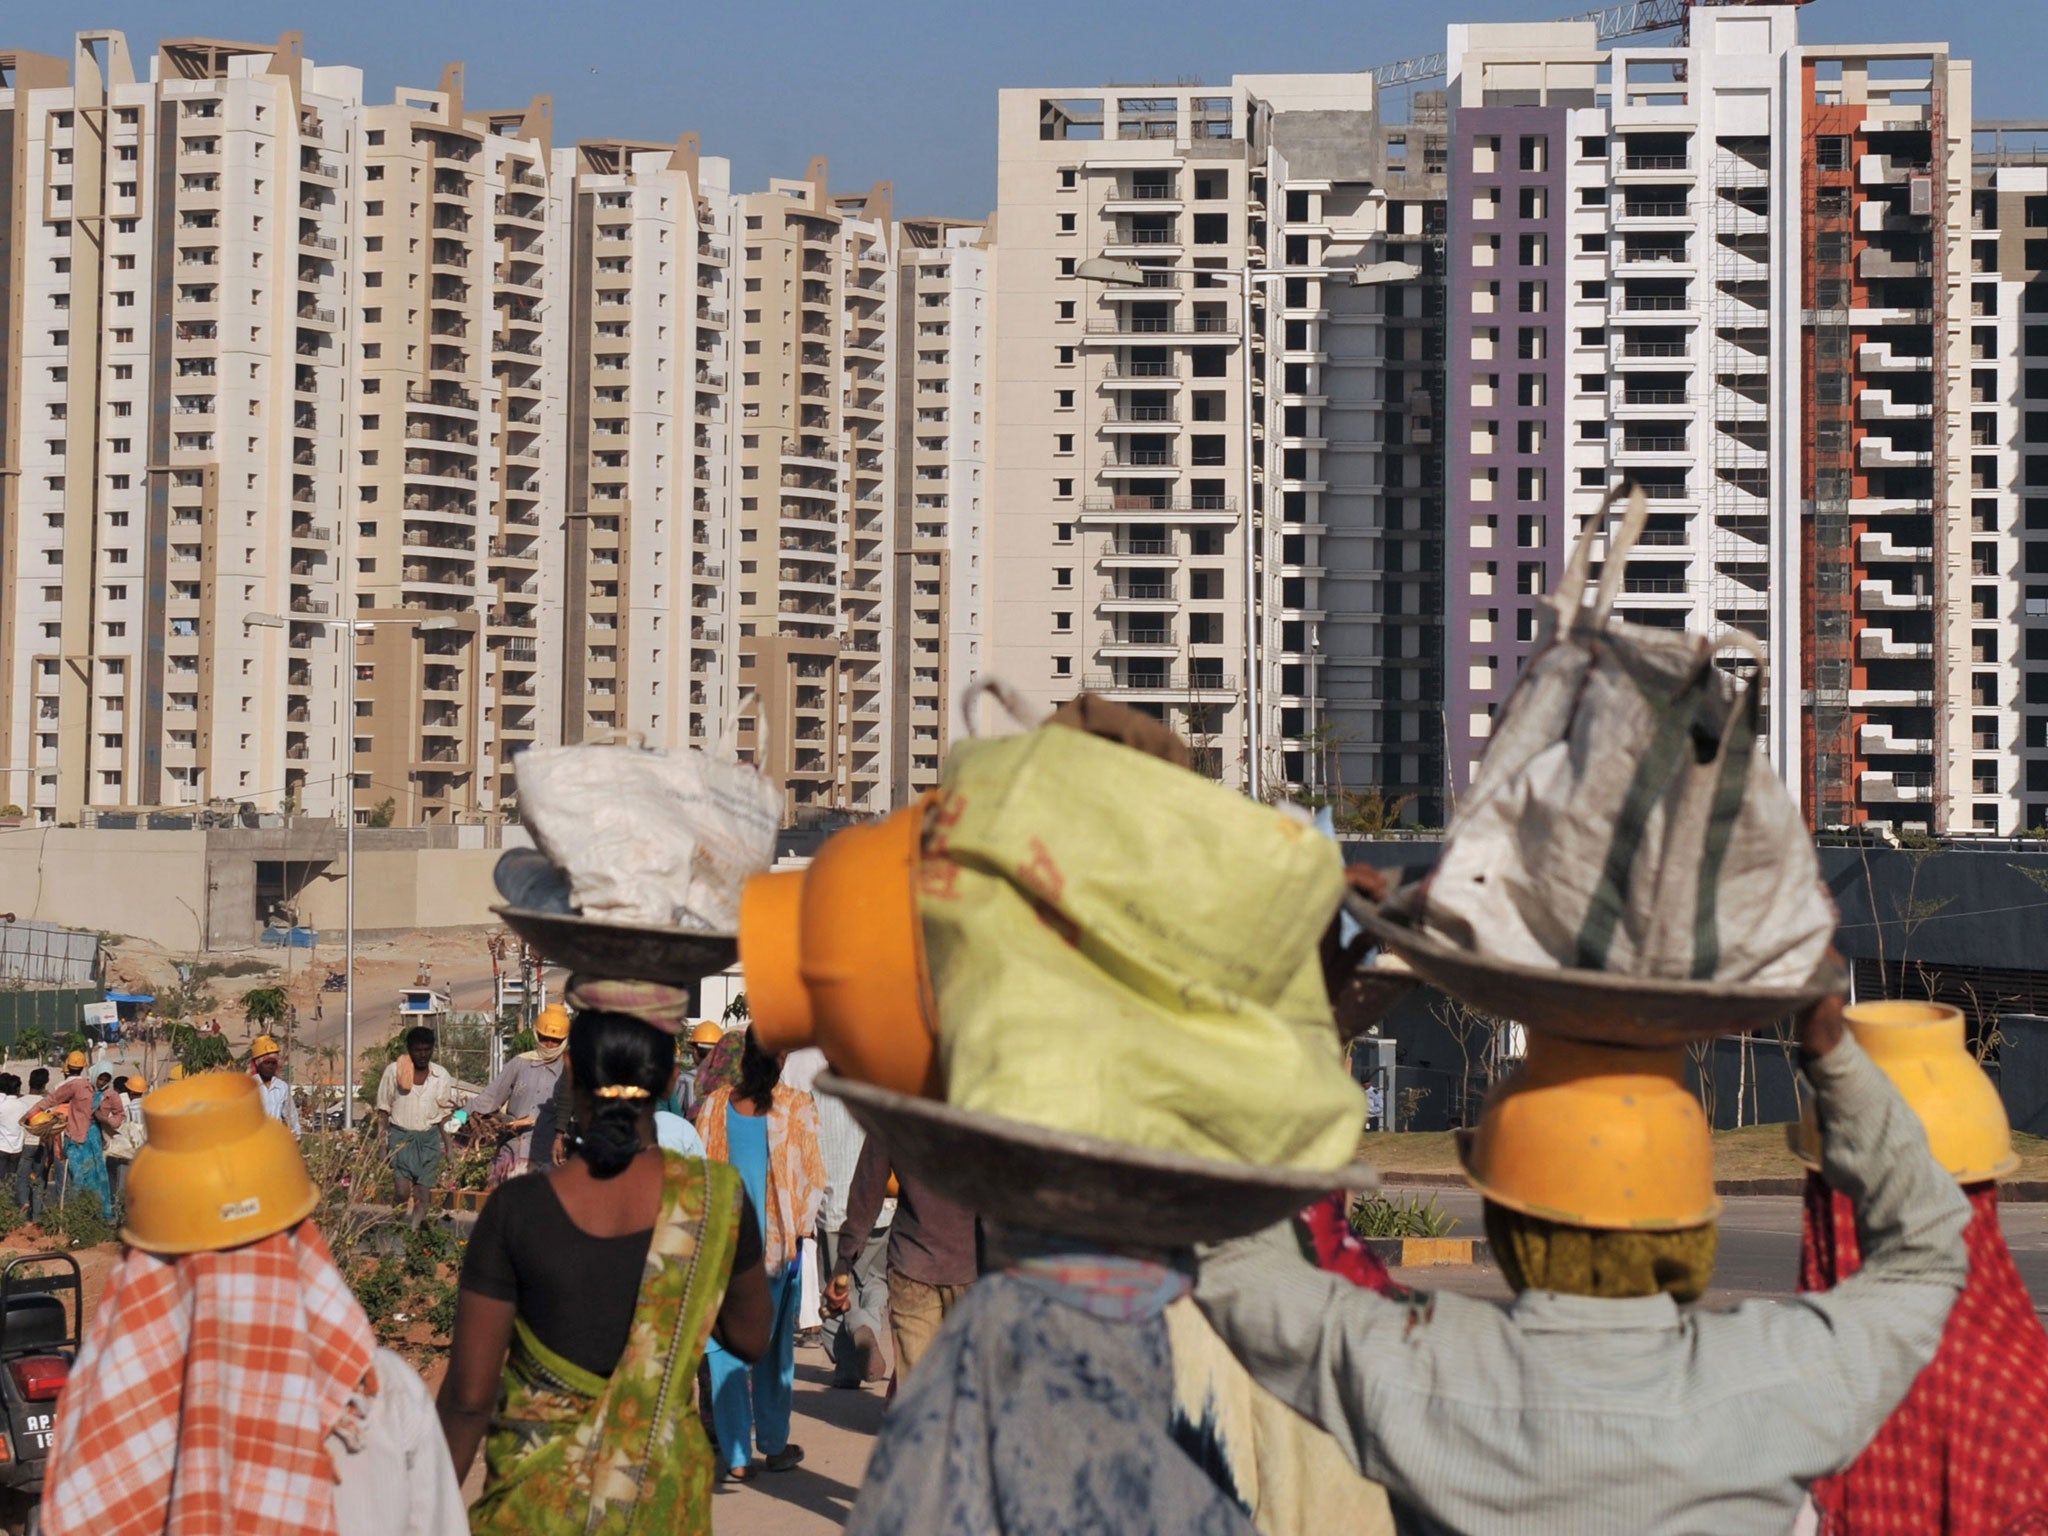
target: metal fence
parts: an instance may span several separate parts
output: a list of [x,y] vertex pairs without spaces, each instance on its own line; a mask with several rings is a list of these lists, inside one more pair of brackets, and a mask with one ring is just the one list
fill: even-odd
[[0,982],[46,987],[89,987],[98,984],[100,943],[98,934],[43,922],[0,920]]

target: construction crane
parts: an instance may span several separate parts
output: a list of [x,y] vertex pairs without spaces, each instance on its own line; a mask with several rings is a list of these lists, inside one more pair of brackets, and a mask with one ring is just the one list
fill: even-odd
[[[1567,17],[1563,21],[1592,23],[1599,43],[1603,45],[1620,39],[1684,27],[1694,6],[1737,5],[1768,3],[1808,4],[1811,0],[1636,0],[1632,3],[1613,5]],[[1380,91],[1445,77],[1447,70],[1446,54],[1440,51],[1373,68],[1369,73]]]

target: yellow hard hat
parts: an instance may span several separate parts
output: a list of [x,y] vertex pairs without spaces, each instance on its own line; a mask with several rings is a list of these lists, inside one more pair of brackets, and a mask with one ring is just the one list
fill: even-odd
[[1714,1188],[1712,1134],[1698,1099],[1683,1086],[1683,1049],[1651,1050],[1594,1045],[1531,1032],[1524,1064],[1490,1095],[1476,1132],[1460,1135],[1459,1149],[1468,1182],[1498,1205],[1552,1222],[1602,1230],[1667,1230],[1700,1226],[1715,1219],[1722,1207]]
[[272,1036],[266,1034],[257,1036],[251,1048],[251,1060],[270,1055],[278,1055],[282,1051],[279,1042]]
[[552,1004],[541,1011],[535,1022],[535,1032],[540,1037],[557,1041],[566,1039],[570,1030],[570,1017],[566,1008],[559,1004]]
[[720,1024],[710,1020],[704,1020],[699,1023],[692,1032],[690,1039],[691,1045],[716,1045],[722,1040],[725,1032]]
[[131,1075],[125,1082],[125,1090],[130,1093],[141,1094],[148,1092],[148,1086],[145,1079],[139,1075]]
[[85,1069],[89,1064],[89,1060],[85,1052],[74,1050],[68,1054],[65,1060],[65,1068],[70,1069]]
[[222,1072],[198,1074],[155,1091],[143,1104],[149,1138],[133,1159],[128,1181],[123,1241],[148,1253],[174,1255],[236,1248],[289,1229],[312,1212],[319,1200],[295,1139],[282,1123],[265,1114],[257,1085],[246,1075]]
[[[1843,1011],[1851,1033],[1922,1121],[1935,1160],[1961,1183],[1983,1182],[2008,1176],[2019,1167],[2006,1111],[1997,1089],[1967,1049],[1963,1016],[1954,1006],[1906,1001],[1879,1001],[1853,1005]],[[1821,1138],[1812,1099],[1808,1098],[1797,1129],[1787,1128],[1793,1152],[1809,1167],[1820,1167]]]

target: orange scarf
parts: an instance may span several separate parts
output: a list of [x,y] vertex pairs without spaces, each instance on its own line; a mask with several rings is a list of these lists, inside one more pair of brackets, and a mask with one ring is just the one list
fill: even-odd
[[51,1536],[156,1536],[171,1531],[334,1533],[336,1472],[325,1440],[359,1434],[375,1387],[371,1325],[338,1272],[317,1228],[310,1222],[244,1248],[164,1259],[130,1248],[117,1265],[59,1405],[42,1509],[43,1529]]
[[[779,1084],[773,1090],[767,1118],[768,1169],[766,1210],[761,1213],[765,1236],[765,1266],[772,1276],[795,1260],[803,1237],[812,1235],[824,1198],[827,1180],[820,1143],[818,1114],[812,1096]],[[696,1126],[710,1160],[730,1162],[725,1113],[734,1092],[729,1086],[714,1090],[697,1111]]]

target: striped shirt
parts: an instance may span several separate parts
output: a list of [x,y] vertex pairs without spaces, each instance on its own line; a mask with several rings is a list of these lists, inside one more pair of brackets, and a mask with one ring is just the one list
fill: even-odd
[[1451,1294],[1390,1300],[1307,1266],[1283,1228],[1219,1248],[1205,1258],[1194,1295],[1213,1325],[1263,1385],[1331,1433],[1362,1473],[1386,1486],[1403,1532],[1550,1536],[1741,1536],[1790,1528],[1811,1481],[1852,1461],[1934,1355],[1968,1267],[1962,1236],[1970,1211],[1955,1183],[1931,1158],[1920,1122],[1852,1039],[1807,1066],[1825,1130],[1825,1177],[1855,1202],[1865,1237],[1865,1268],[1833,1289],[1785,1302],[1749,1301],[1731,1313],[1680,1312],[1668,1295],[1617,1301],[1526,1291],[1507,1309]]
[[[818,1112],[821,1150],[827,1175],[827,1188],[819,1225],[825,1231],[835,1235],[844,1223],[854,1173],[866,1135],[838,1098],[830,1094],[816,1094],[815,1101]],[[886,1202],[876,1225],[877,1230],[886,1228],[893,1213],[893,1202]]]

